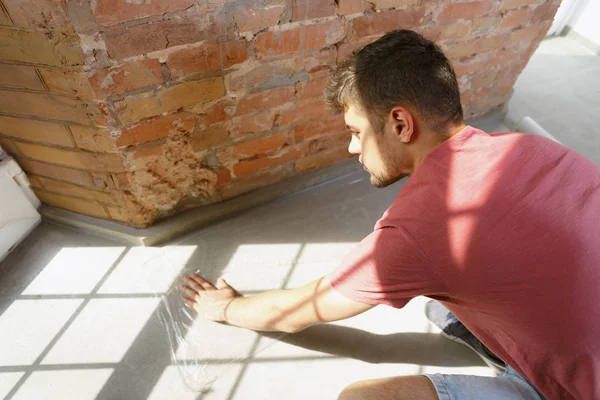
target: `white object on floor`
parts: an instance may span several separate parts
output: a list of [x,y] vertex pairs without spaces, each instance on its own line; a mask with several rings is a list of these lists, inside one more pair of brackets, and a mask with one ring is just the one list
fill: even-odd
[[560,144],[560,142],[555,138],[535,121],[530,116],[526,116],[519,122],[516,128],[517,132],[527,133],[531,133],[543,136],[556,142]]
[[40,204],[40,202],[32,191],[28,180],[25,174],[18,165],[12,158],[8,157],[0,162],[0,261],[38,225],[41,220],[41,216],[36,209]]

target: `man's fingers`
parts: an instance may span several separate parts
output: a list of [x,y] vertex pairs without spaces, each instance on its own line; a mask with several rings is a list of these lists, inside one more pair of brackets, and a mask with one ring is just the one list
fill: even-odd
[[186,284],[190,287],[198,292],[206,290],[201,286],[201,285],[191,278],[191,276],[186,276],[184,279]]
[[192,300],[186,297],[182,297],[182,299],[186,305],[187,305],[191,308],[194,309],[194,307],[196,303]]
[[191,274],[193,275],[188,276],[195,281],[198,284],[205,290],[215,290],[215,287],[209,282],[203,279],[203,278],[196,274]]
[[216,287],[219,289],[228,289],[232,287],[222,278],[218,278],[217,282],[216,283]]
[[199,295],[198,291],[196,291],[184,285],[181,285],[181,288],[186,296],[190,299],[196,299]]

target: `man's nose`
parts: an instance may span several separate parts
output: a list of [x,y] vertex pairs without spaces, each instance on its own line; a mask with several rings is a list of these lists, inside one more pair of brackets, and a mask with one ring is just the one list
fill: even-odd
[[360,142],[356,136],[352,136],[351,141],[349,145],[348,150],[350,154],[360,154]]

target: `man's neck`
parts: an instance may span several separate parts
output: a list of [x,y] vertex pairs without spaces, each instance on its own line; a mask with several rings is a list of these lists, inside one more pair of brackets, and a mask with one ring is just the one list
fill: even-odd
[[459,124],[453,125],[448,129],[446,133],[441,133],[432,131],[426,132],[422,136],[422,140],[423,140],[417,153],[415,159],[413,166],[413,173],[417,168],[425,157],[434,149],[447,140],[451,137],[456,135],[462,131],[466,126],[463,122]]

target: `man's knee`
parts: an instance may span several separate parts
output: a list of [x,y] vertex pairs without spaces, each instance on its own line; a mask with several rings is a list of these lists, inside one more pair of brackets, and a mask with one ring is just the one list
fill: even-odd
[[437,392],[429,379],[423,376],[408,376],[404,377],[399,377],[360,381],[352,384],[345,388],[339,395],[338,400],[422,400],[438,400]]

